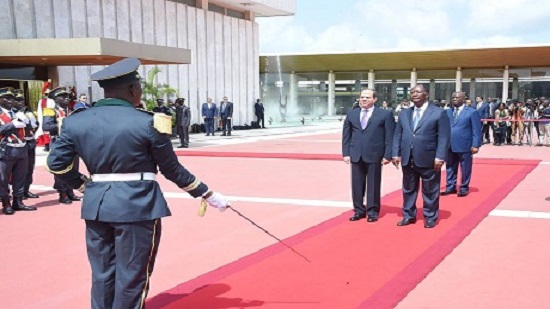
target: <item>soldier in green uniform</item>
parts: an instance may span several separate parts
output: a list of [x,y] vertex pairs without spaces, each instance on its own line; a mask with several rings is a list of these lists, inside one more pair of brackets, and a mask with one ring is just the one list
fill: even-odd
[[[194,197],[201,197],[211,206],[222,209],[230,204],[223,195],[209,190],[207,186],[180,164],[174,152],[169,136],[170,126],[168,121],[168,132],[155,125],[154,114],[136,109],[140,104],[142,91],[138,69],[140,63],[138,59],[126,58],[92,75],[92,80],[97,81],[104,90],[105,99],[99,100],[94,107],[75,113],[64,121],[60,135],[52,146],[47,162],[50,171],[60,177],[72,187],[84,192],[82,216],[86,224],[86,239],[88,256],[92,271],[92,308],[142,308],[145,301],[161,235],[161,218],[171,214],[156,178],[159,170],[169,180]],[[91,175],[89,179],[72,169],[73,157],[79,154]]]
[[[67,91],[66,87],[58,87],[49,92],[49,98],[55,101],[55,108],[43,108],[43,124],[42,126],[44,130],[49,132],[52,145],[59,136],[62,123],[70,114],[68,109],[69,99],[69,94]],[[59,202],[63,204],[70,204],[74,201],[80,201],[81,197],[75,195],[73,189],[68,186],[61,178],[54,174],[54,184],[53,188],[57,190],[59,194]],[[78,172],[79,158],[75,156],[72,168]]]

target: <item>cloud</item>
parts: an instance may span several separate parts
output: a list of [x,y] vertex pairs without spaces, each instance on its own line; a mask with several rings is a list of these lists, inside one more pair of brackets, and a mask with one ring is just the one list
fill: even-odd
[[[298,53],[302,52],[321,53],[349,51],[451,49],[473,47],[489,47],[544,43],[550,36],[550,30],[544,27],[547,14],[550,10],[550,1],[526,0],[465,0],[443,1],[396,0],[389,1],[359,0],[342,1],[342,8],[347,19],[338,18],[321,30],[315,23],[301,21],[299,9],[294,17],[274,17],[258,19],[260,30],[261,53]],[[331,12],[322,11],[322,4],[304,2],[305,10],[316,10],[315,15],[330,22]]]

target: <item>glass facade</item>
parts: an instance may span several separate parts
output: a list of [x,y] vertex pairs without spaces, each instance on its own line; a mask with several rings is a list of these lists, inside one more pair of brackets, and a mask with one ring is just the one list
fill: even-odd
[[[272,105],[276,108],[285,102],[289,102],[288,117],[318,117],[326,115],[343,115],[348,111],[359,96],[361,89],[368,88],[368,72],[335,72],[334,97],[334,104],[329,106],[329,72],[318,72],[316,73],[267,73],[261,74],[263,97],[266,106]],[[535,97],[550,97],[550,67],[540,67],[536,68],[509,68],[508,93],[507,98],[523,100]],[[505,69],[470,69],[462,70],[461,90],[465,92],[468,97],[483,96],[485,100],[489,98],[496,98],[502,100],[504,86],[503,81]],[[379,95],[378,103],[385,101],[393,108],[399,104],[403,98],[408,99],[411,81],[411,71],[375,71],[374,87]],[[430,100],[436,100],[450,102],[452,93],[456,90],[456,70],[417,71],[417,83],[423,84],[428,90],[430,94]],[[291,86],[293,80],[294,86]]]

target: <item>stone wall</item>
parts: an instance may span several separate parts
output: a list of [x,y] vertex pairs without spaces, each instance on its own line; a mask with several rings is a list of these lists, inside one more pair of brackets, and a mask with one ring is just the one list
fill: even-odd
[[[0,39],[92,37],[104,37],[139,43],[152,44],[190,49],[192,54],[191,65],[158,65],[162,72],[158,74],[158,82],[167,84],[179,90],[179,94],[191,108],[194,123],[200,121],[200,106],[209,96],[218,103],[225,94],[234,104],[234,124],[244,124],[254,120],[253,103],[259,96],[259,54],[258,25],[254,22],[230,17],[166,0],[0,0],[0,18],[3,22],[0,26]],[[76,87],[78,93],[87,93],[94,101],[103,97],[103,93],[96,83],[89,82],[89,76],[104,67],[100,66],[57,67],[59,85]],[[144,66],[139,73],[144,76],[153,66]]]

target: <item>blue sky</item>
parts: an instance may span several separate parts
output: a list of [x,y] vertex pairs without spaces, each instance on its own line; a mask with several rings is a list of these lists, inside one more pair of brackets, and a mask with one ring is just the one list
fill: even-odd
[[443,49],[454,48],[462,48],[550,44],[550,1],[535,0],[354,0],[297,0],[296,15],[288,17],[256,18],[260,26],[260,54],[293,53],[322,53],[352,51]]

